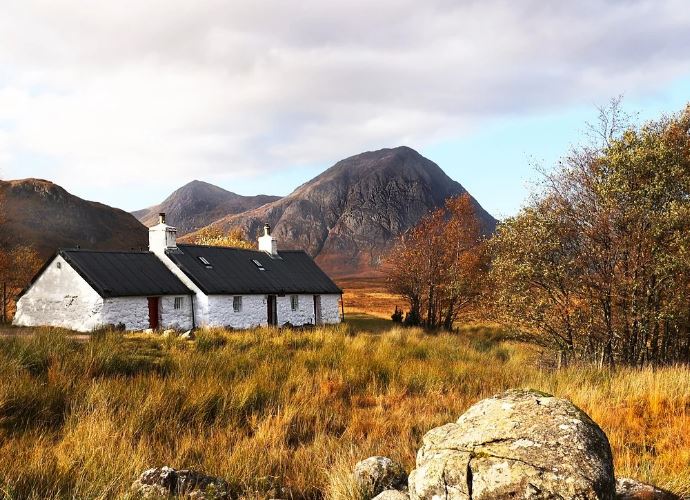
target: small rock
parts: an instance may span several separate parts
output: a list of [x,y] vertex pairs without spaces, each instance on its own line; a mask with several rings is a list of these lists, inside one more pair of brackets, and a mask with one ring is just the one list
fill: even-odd
[[370,497],[374,497],[386,490],[396,490],[405,489],[407,485],[407,476],[405,470],[401,465],[389,458],[380,456],[373,456],[357,463],[354,469],[354,477],[359,488]]
[[679,496],[651,485],[645,484],[629,478],[618,478],[616,485],[616,500],[682,500]]
[[162,337],[166,338],[172,336],[176,333],[175,330],[171,329],[167,329],[163,331],[162,336]]
[[194,335],[192,331],[190,330],[189,330],[181,334],[179,338],[185,340],[192,340],[194,339]]
[[455,422],[431,430],[423,437],[423,444],[417,455],[416,468],[409,476],[410,498],[429,500],[437,498],[467,499],[532,498],[613,499],[615,492],[612,455],[607,436],[588,416],[569,401],[535,391],[525,390],[512,390],[474,404]]
[[149,328],[143,330],[143,333],[148,334],[152,334],[154,333],[153,329]]
[[268,500],[282,500],[294,497],[293,496],[290,488],[277,486],[269,490],[267,493]]
[[154,468],[144,471],[138,479],[131,485],[131,490],[134,494],[144,498],[157,498],[161,496],[167,497],[171,495],[184,498],[203,500],[222,500],[229,499],[229,487],[227,482],[220,478],[209,476],[190,470],[176,470],[170,467],[165,466],[160,468]]
[[409,494],[405,492],[397,490],[385,490],[371,500],[409,500]]

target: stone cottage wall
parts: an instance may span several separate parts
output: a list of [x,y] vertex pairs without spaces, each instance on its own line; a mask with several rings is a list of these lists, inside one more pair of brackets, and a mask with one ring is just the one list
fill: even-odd
[[[160,300],[159,312],[161,317],[160,320],[162,328],[170,328],[182,330],[188,330],[192,328],[192,319],[191,306],[192,296],[163,296]],[[174,303],[176,297],[182,298],[182,305],[180,309],[174,309]]]
[[326,324],[333,324],[341,322],[339,301],[340,299],[340,295],[335,294],[321,295],[322,317],[322,322]]
[[287,295],[283,297],[277,297],[278,326],[280,326],[288,322],[295,326],[301,326],[305,324],[315,324],[314,303],[313,295],[303,295],[298,295],[298,308],[294,312],[291,307],[291,295]]
[[[267,295],[242,295],[242,310],[234,313],[233,306],[233,296],[211,295],[208,299],[209,321],[207,326],[218,327],[230,326],[237,329],[243,329],[267,325]],[[277,297],[276,306],[279,326],[289,323],[295,326],[315,323],[314,302],[314,295],[300,294],[298,300],[298,308],[294,312],[291,307],[291,295]],[[331,324],[340,322],[339,295],[321,295],[322,323]]]
[[182,281],[183,284],[196,294],[194,301],[194,305],[195,323],[197,327],[207,326],[211,326],[209,312],[209,296],[203,293],[199,287],[165,254],[166,247],[154,247],[149,248],[169,270]]
[[143,330],[149,328],[148,307],[148,302],[146,297],[114,297],[104,299],[103,312],[103,322],[106,324],[113,324],[124,323],[126,330]]
[[62,327],[84,332],[92,331],[103,323],[102,316],[103,300],[98,294],[61,256],[57,256],[25,294],[19,299],[13,324],[21,326],[51,326]]
[[[114,324],[123,323],[126,330],[132,331],[149,329],[148,297],[115,297],[105,299],[103,309],[103,322],[107,324]],[[174,309],[174,302],[175,296],[162,296],[159,300],[159,328],[164,329],[169,328],[186,330],[192,328],[192,322],[190,304],[191,296],[176,296],[183,297],[183,303],[180,309]]]
[[243,329],[266,325],[267,323],[267,308],[265,295],[246,295],[242,296],[242,309],[238,312],[234,312],[233,307],[233,296],[225,295],[212,295],[208,297],[208,306],[209,316],[208,326],[217,327],[231,326],[232,328]]

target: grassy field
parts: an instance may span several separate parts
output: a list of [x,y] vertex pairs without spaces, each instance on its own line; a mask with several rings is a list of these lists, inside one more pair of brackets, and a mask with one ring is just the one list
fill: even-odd
[[389,321],[352,315],[348,324],[309,332],[264,330],[241,332],[205,331],[193,342],[143,335],[101,334],[86,342],[66,337],[63,331],[41,329],[32,337],[0,338],[0,492],[6,498],[118,498],[126,495],[132,480],[146,467],[165,465],[193,468],[225,477],[244,498],[264,498],[277,488],[288,487],[294,498],[358,498],[350,478],[354,462],[374,454],[390,455],[411,469],[423,434],[433,427],[454,420],[475,401],[511,387],[531,387],[572,399],[598,422],[608,434],[615,454],[617,474],[646,480],[690,496],[690,371],[687,367],[609,372],[573,367],[555,372],[534,347],[505,339],[500,329],[465,328],[456,334],[429,334],[417,329],[393,328]]
[[344,290],[343,299],[346,311],[346,315],[353,314],[364,314],[381,318],[390,319],[395,307],[406,308],[406,301],[401,297],[391,293],[387,290],[385,281],[381,278],[357,278],[355,279],[342,279],[338,281],[338,285]]

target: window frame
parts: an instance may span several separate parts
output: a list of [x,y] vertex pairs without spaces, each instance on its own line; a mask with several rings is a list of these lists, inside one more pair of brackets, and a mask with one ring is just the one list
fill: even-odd
[[243,304],[242,296],[235,295],[234,297],[233,295],[233,311],[234,313],[238,313],[242,312],[242,302]]
[[294,294],[290,296],[291,311],[298,311],[299,309],[299,295]]
[[185,297],[182,296],[178,297],[174,297],[173,309],[176,310],[181,310],[184,304],[184,298]]

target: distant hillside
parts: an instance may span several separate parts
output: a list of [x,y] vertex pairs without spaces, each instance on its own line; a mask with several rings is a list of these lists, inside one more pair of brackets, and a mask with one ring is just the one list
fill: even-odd
[[60,247],[77,247],[99,249],[115,249],[146,248],[148,244],[147,229],[129,213],[100,203],[84,200],[69,193],[61,187],[49,181],[31,178],[22,180],[0,181],[0,246],[29,245],[35,247],[44,259]]
[[[323,268],[335,276],[346,276],[375,274],[381,259],[387,252],[397,237],[413,226],[429,211],[443,205],[445,198],[467,192],[460,184],[447,176],[439,166],[407,146],[359,154],[341,161],[300,187],[286,197],[247,212],[224,217],[210,226],[222,229],[241,228],[251,239],[257,235],[265,222],[270,223],[279,242],[279,248],[299,248],[307,250]],[[486,233],[495,230],[496,220],[477,203],[476,208]]]
[[281,198],[277,196],[262,195],[250,196],[242,196],[205,182],[194,180],[175,191],[159,205],[132,212],[135,217],[145,225],[149,227],[157,223],[159,212],[165,212],[167,216],[167,222],[177,228],[179,236],[202,228],[225,216],[248,211]]

